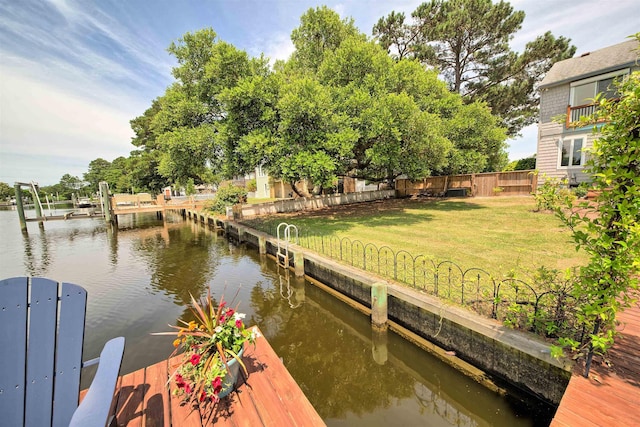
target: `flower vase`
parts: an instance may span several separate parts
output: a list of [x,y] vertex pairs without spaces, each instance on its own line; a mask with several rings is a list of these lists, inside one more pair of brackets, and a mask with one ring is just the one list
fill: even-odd
[[[240,364],[236,358],[232,358],[227,362],[228,367],[228,371],[224,378],[222,385],[222,389],[218,395],[219,398],[221,399],[225,397],[235,389],[240,372]],[[244,350],[244,345],[237,354],[239,359],[242,357]]]

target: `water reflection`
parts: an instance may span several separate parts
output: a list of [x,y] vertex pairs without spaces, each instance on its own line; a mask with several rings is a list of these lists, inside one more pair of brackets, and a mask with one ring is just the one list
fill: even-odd
[[24,254],[24,266],[29,275],[34,276],[41,276],[45,274],[51,261],[49,250],[49,241],[46,233],[43,227],[39,227],[38,230],[37,238],[29,235],[27,230],[22,231]]
[[[529,408],[517,405],[489,391],[391,332],[381,333],[373,331],[368,318],[315,286],[277,267],[275,262],[242,245],[235,246],[207,227],[170,217],[158,222],[155,217],[123,219],[118,227],[108,228],[103,221],[87,220],[47,224],[45,233],[30,227],[31,235],[21,235],[17,219],[0,213],[0,228],[4,245],[0,245],[0,278],[29,274],[46,276],[83,285],[88,292],[85,344],[85,358],[96,357],[105,341],[114,336],[126,336],[127,344],[121,372],[125,374],[165,359],[173,349],[171,337],[150,336],[152,332],[165,331],[180,318],[188,321],[190,293],[200,299],[210,288],[215,298],[231,299],[238,291],[239,310],[247,314],[247,324],[257,324],[296,381],[329,426],[423,425],[508,426],[548,424],[549,407]],[[548,411],[537,420],[539,408]]]
[[[145,261],[150,277],[150,284],[152,288],[174,297],[174,302],[178,305],[185,305],[190,303],[192,294],[198,301],[207,291],[210,279],[215,273],[220,261],[214,241],[206,231],[193,227],[186,227],[182,224],[170,224],[166,223],[160,228],[156,227],[143,230],[136,230],[135,235],[131,240],[131,248]],[[114,234],[113,239],[116,240],[119,232]]]

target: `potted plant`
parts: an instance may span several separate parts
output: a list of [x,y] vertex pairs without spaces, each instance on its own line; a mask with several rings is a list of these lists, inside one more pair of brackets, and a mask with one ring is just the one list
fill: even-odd
[[161,333],[156,335],[177,335],[173,343],[175,349],[172,356],[183,350],[181,363],[171,376],[170,380],[174,380],[177,387],[176,394],[184,397],[183,401],[195,404],[217,401],[231,392],[238,377],[240,367],[247,372],[242,359],[245,343],[254,343],[258,335],[256,331],[246,328],[242,320],[245,315],[228,306],[223,297],[218,305],[212,300],[210,290],[205,298],[198,303],[192,295],[190,308],[196,319],[188,322],[179,320],[182,326],[169,325],[177,331]]

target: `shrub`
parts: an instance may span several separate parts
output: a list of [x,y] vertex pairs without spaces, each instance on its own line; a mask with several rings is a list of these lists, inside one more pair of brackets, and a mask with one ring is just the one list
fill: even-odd
[[577,198],[583,198],[587,195],[588,191],[588,185],[584,183],[582,183],[572,191]]
[[533,194],[536,202],[536,211],[547,210],[555,210],[558,205],[568,197],[575,199],[575,195],[568,189],[566,180],[559,180],[555,178],[547,178],[544,174],[543,177],[544,183],[538,187],[536,193]]
[[245,188],[236,186],[229,184],[230,185],[221,186],[218,190],[214,199],[204,207],[205,209],[215,213],[224,214],[227,206],[233,206],[234,204],[246,202],[247,192]]

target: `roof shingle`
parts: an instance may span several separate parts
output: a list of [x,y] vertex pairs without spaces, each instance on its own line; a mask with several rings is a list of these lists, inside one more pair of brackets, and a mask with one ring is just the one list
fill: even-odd
[[639,43],[634,39],[575,57],[560,61],[554,64],[540,83],[540,88],[544,88],[601,74],[637,64]]

